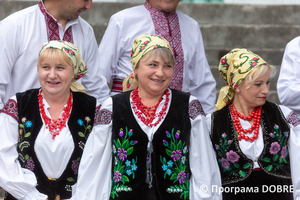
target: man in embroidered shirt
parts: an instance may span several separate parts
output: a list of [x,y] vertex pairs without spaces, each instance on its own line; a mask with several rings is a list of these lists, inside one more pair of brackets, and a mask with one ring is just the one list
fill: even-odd
[[161,35],[168,40],[175,54],[176,62],[174,73],[170,86],[170,88],[189,92],[198,98],[206,114],[214,111],[214,106],[216,94],[215,88],[216,84],[211,72],[205,55],[202,37],[198,24],[195,20],[184,14],[175,10],[180,0],[147,0],[144,5],[138,6],[123,10],[113,15],[110,20],[107,28],[99,47],[100,57],[100,68],[102,73],[106,79],[108,85],[112,80],[112,87],[110,95],[118,93],[122,91],[122,82],[131,72],[130,53],[132,44],[135,38],[140,35],[145,33]]
[[99,63],[98,47],[92,27],[78,15],[88,9],[92,9],[92,0],[45,0],[36,5],[32,6],[12,14],[0,22],[0,58],[1,62],[0,85],[0,107],[1,109],[8,99],[16,93],[24,91],[28,89],[40,87],[38,77],[36,64],[39,51],[44,43],[50,40],[64,40],[75,44],[80,50],[83,59],[88,69],[87,74],[83,77],[81,82],[87,90],[88,94],[92,95],[102,102],[109,96],[109,90],[104,77],[100,74]]

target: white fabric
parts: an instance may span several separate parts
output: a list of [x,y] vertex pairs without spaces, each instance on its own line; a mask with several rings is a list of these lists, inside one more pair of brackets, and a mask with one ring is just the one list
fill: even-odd
[[[12,14],[0,22],[0,58],[1,62],[0,85],[0,107],[1,109],[9,98],[19,92],[23,92],[29,89],[40,87],[36,65],[39,52],[43,43],[47,42],[47,31],[45,19],[37,4]],[[105,78],[102,76],[98,66],[99,62],[98,46],[95,38],[93,29],[86,21],[79,17],[78,19],[69,21],[66,26],[65,30],[72,26],[73,39],[74,43],[79,49],[82,57],[89,71],[80,80],[82,84],[86,87],[88,94],[92,95],[101,102],[102,102],[109,97],[109,90],[107,86]],[[59,36],[62,40],[64,32],[60,23],[59,25]]]
[[[76,187],[73,187],[73,194],[72,199],[89,200],[93,199],[102,200],[106,200],[110,197],[112,153],[112,145],[111,141],[112,133],[112,120],[109,124],[105,124],[94,126],[95,130],[89,137],[82,157]],[[221,184],[219,170],[209,137],[205,116],[199,115],[198,117],[191,121],[192,128],[190,142],[189,156],[191,172],[190,187],[190,199],[193,200],[212,199],[213,200],[222,199],[221,194],[216,193],[212,193],[211,185],[216,185],[218,188]],[[146,133],[149,139],[152,139],[154,133],[159,127],[163,121],[163,119],[156,127],[148,128],[139,118],[135,117],[142,130]],[[101,110],[105,109],[112,112],[112,99],[108,98],[102,105]],[[204,184],[208,187],[208,192],[203,192],[199,187]],[[165,100],[164,98],[157,109],[157,113],[161,110]],[[190,97],[190,101],[197,99],[192,96]],[[169,106],[172,99],[170,97]],[[168,106],[167,113],[169,110]]]
[[[132,71],[132,66],[130,60],[130,54],[133,42],[139,36],[146,33],[155,34],[155,29],[149,11],[142,5],[123,10],[113,15],[110,20],[107,28],[99,47],[100,57],[100,68],[102,73],[105,77],[108,84],[110,83],[112,78],[125,79]],[[202,36],[197,22],[188,16],[176,10],[179,19],[181,35],[182,46],[184,53],[183,83],[182,90],[185,91],[189,91],[193,96],[197,97],[206,113],[212,113],[214,110],[214,105],[216,97],[216,83],[209,66],[206,58],[203,43]],[[110,95],[116,94],[111,91]]]
[[288,43],[285,50],[281,66],[281,68],[278,80],[277,87],[278,95],[281,102],[284,105],[295,111],[299,117],[300,115],[300,60],[300,37],[297,37]]
[[[299,170],[300,162],[300,125],[295,127],[290,123],[290,137],[288,143],[291,171],[292,180],[294,187],[294,200],[300,200],[300,174]],[[264,144],[262,134],[262,129],[260,125],[258,138],[252,142],[248,142],[244,140],[239,141],[239,146],[242,151],[246,156],[254,162],[254,168],[260,168],[257,162],[264,148]],[[279,106],[283,113],[286,119],[292,111],[287,107],[281,105]],[[239,118],[242,126],[244,129],[248,129],[252,126],[249,122]],[[211,132],[211,114],[206,116],[209,129],[210,134]],[[252,138],[254,131],[250,134],[249,132],[247,135]]]
[[[18,154],[17,149],[19,126],[18,122],[14,118],[4,113],[0,113],[0,130],[1,134],[0,153],[0,186],[18,199],[33,200],[43,200],[47,199],[47,195],[42,194],[35,188],[37,181],[34,173],[24,168],[22,168],[18,160]],[[58,178],[61,176],[67,165],[74,149],[74,144],[72,136],[67,125],[61,130],[60,134],[53,139],[49,131],[45,126],[44,121],[35,143],[34,149],[45,174],[51,178]],[[47,110],[49,107],[48,103],[44,100],[44,106],[47,116],[52,118]],[[17,102],[15,95],[11,98]],[[99,102],[97,102],[98,106]]]

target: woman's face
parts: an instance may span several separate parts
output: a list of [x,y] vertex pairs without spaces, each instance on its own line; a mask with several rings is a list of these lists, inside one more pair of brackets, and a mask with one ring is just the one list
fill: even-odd
[[255,108],[255,107],[263,105],[266,100],[268,92],[269,94],[270,78],[270,72],[268,69],[265,73],[255,80],[253,85],[252,85],[247,81],[246,81],[238,88],[237,89],[235,94],[234,101],[237,102],[237,101],[241,104],[250,108]]
[[172,62],[165,62],[158,54],[154,59],[154,56],[150,55],[149,56],[146,60],[142,58],[139,62],[138,66],[134,71],[135,75],[138,77],[139,89],[141,91],[145,92],[150,95],[153,96],[157,96],[162,95],[169,85],[170,84],[173,73],[174,67],[171,63]]
[[63,95],[69,95],[70,88],[71,82],[74,76],[73,68],[71,64],[71,62],[61,62],[57,59],[45,58],[45,59],[41,61],[38,65],[38,70],[39,80],[43,93],[43,95],[56,95],[60,96]]

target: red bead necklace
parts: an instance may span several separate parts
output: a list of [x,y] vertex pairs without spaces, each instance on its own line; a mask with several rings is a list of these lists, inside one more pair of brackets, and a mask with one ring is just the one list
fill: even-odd
[[[152,127],[157,125],[163,118],[166,113],[167,106],[168,106],[170,92],[167,88],[164,93],[161,97],[158,103],[154,106],[148,107],[142,104],[141,99],[138,92],[138,86],[136,89],[132,91],[131,96],[132,101],[131,102],[134,112],[137,116],[143,123],[149,127]],[[162,110],[158,113],[156,115],[156,111],[163,98],[164,95],[166,95],[166,99],[163,106]],[[158,119],[155,123],[152,123],[155,118],[159,118]]]
[[72,94],[70,90],[70,94],[68,102],[66,107],[64,107],[62,115],[56,120],[54,120],[48,117],[45,112],[43,100],[43,96],[41,95],[42,89],[41,89],[38,95],[39,109],[43,119],[46,125],[46,128],[49,129],[51,136],[52,134],[52,139],[54,139],[66,125],[66,121],[67,121],[70,115],[70,111],[72,107],[73,103],[72,102]]
[[[247,141],[249,140],[252,142],[256,139],[258,138],[259,129],[261,117],[261,112],[262,106],[256,107],[249,116],[246,117],[241,114],[235,110],[234,111],[233,104],[230,105],[230,106],[233,123],[235,128],[238,133],[238,138],[239,140],[244,139]],[[253,119],[253,122],[250,128],[248,129],[243,129],[239,119],[239,117],[244,120],[245,120],[249,121]],[[254,134],[252,137],[246,136],[242,133],[248,134],[246,133],[252,133],[254,130]]]

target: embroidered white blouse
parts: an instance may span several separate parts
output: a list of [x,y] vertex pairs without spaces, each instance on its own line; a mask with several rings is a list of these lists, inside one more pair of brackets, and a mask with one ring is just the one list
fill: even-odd
[[[150,14],[143,4],[127,9],[121,11],[115,14],[111,17],[107,28],[99,46],[100,58],[100,69],[109,85],[112,79],[125,79],[132,71],[132,65],[130,59],[132,45],[135,39],[139,36],[146,33],[155,34],[155,28]],[[209,66],[206,58],[202,36],[198,23],[193,19],[179,11],[176,11],[180,26],[182,46],[184,53],[183,82],[182,91],[189,92],[199,100],[206,114],[214,112],[214,105],[216,98],[216,83]],[[116,94],[117,93],[112,91],[110,95]]]
[[[0,22],[0,58],[1,62],[0,85],[0,109],[3,107],[7,100],[18,92],[23,92],[29,89],[40,87],[36,65],[39,52],[43,44],[48,41],[47,36],[47,25],[44,16],[37,4],[17,12],[7,17]],[[99,69],[99,60],[98,47],[92,27],[82,18],[78,16],[78,19],[68,21],[65,30],[67,30],[71,25],[74,43],[79,49],[82,57],[87,67],[88,71],[79,81],[85,86],[88,94],[92,95],[101,102],[102,102],[109,97],[109,89],[104,78]],[[61,24],[58,23],[60,39],[62,39],[65,32],[62,28]]]
[[[47,195],[40,193],[36,188],[37,181],[34,173],[28,169],[22,168],[18,160],[17,146],[19,135],[19,124],[17,120],[5,113],[0,113],[0,130],[1,134],[0,151],[0,187],[12,194],[15,198],[25,200],[43,200],[47,199]],[[53,139],[49,131],[46,127],[43,120],[43,124],[36,139],[34,150],[46,176],[56,179],[60,177],[64,171],[68,163],[74,148],[73,138],[67,125],[68,121],[66,121],[66,126],[61,130],[60,134]],[[43,101],[46,114],[50,119],[51,117],[48,111],[49,105],[44,98]],[[11,99],[17,102],[15,95]],[[98,101],[97,106],[101,104]],[[93,128],[92,132],[96,130]]]
[[[73,188],[73,194],[72,199],[88,200],[95,199],[107,200],[110,198],[111,188],[112,149],[111,139],[112,135],[112,120],[109,123],[96,126],[98,131],[91,133],[88,140],[84,151],[79,169],[79,172],[77,184]],[[195,119],[191,119],[191,133],[189,155],[189,159],[191,171],[190,186],[190,199],[193,200],[207,199],[214,200],[221,199],[221,195],[218,192],[212,193],[212,185],[219,187],[221,183],[219,171],[216,160],[209,137],[205,116],[200,114]],[[162,123],[164,119],[155,127],[148,127],[135,115],[132,109],[135,118],[142,129],[147,134],[149,141],[151,141],[155,132]],[[112,99],[108,98],[102,105],[100,112],[106,110],[112,112]],[[165,101],[165,97],[158,106],[157,113],[161,110]],[[169,111],[170,103],[172,98],[170,94],[170,100],[168,104],[167,112]],[[190,103],[197,98],[190,96]],[[207,189],[200,190],[202,186]]]
[[[288,142],[289,148],[290,163],[291,169],[292,180],[294,187],[294,200],[300,200],[300,174],[299,170],[300,162],[300,122],[300,118],[291,110],[285,106],[279,106],[288,122],[290,126],[290,137]],[[261,126],[260,125],[258,137],[254,142],[250,142],[243,140],[239,141],[240,148],[245,155],[254,162],[254,168],[260,168],[257,161],[263,151],[264,145]],[[239,118],[243,129],[249,129],[252,125],[247,121]],[[209,130],[211,133],[211,113],[206,116]],[[252,133],[246,134],[251,138],[254,134],[254,130]]]

